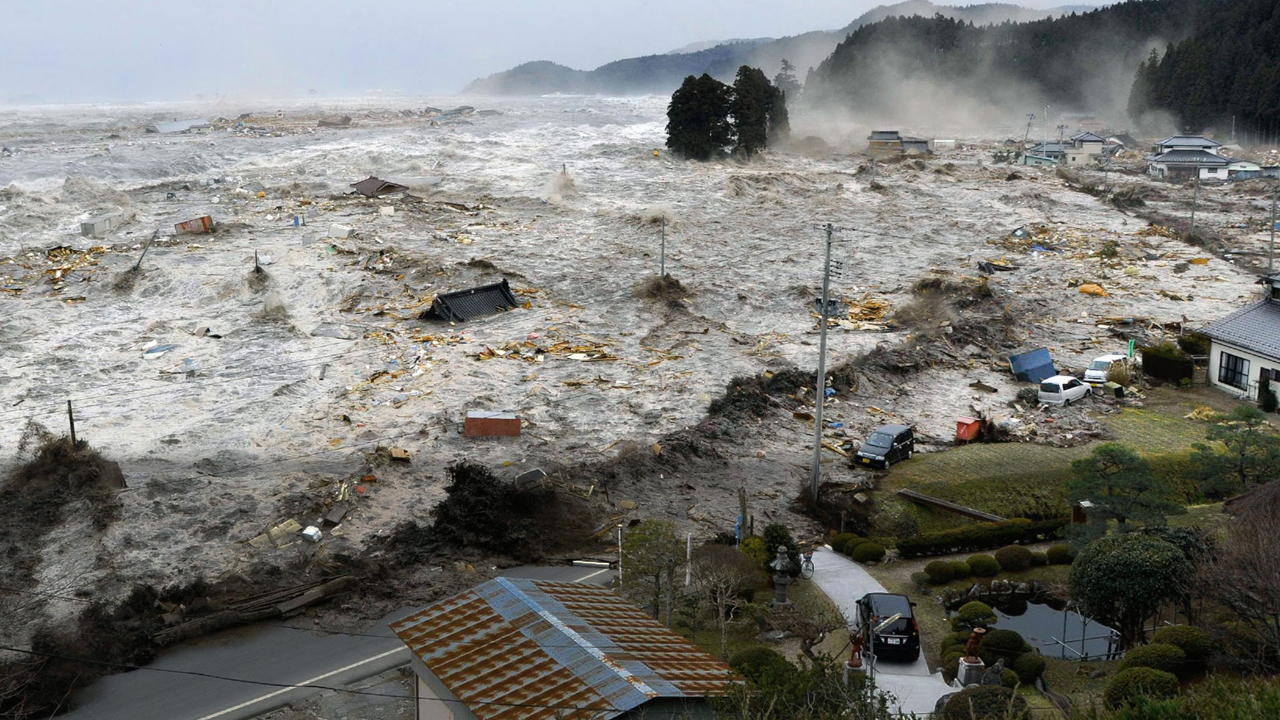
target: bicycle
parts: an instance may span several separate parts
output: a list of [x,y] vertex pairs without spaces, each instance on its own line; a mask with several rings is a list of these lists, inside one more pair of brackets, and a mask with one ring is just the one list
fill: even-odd
[[802,556],[803,558],[801,568],[801,576],[806,579],[812,578],[815,568],[812,558],[814,550],[810,549],[804,552]]

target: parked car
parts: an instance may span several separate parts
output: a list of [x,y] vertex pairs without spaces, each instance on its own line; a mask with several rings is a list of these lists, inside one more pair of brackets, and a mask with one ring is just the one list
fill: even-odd
[[1126,355],[1118,354],[1108,354],[1094,358],[1084,373],[1084,381],[1092,387],[1100,387],[1107,382],[1107,376],[1113,366],[1121,366],[1130,369],[1130,361]]
[[856,455],[859,464],[882,468],[886,468],[892,463],[911,458],[914,451],[914,433],[912,427],[903,425],[885,425],[875,429],[860,447]]
[[[914,618],[913,609],[915,605],[905,595],[885,593],[868,593],[856,602],[857,632],[862,638],[864,648],[869,648],[878,660],[893,660],[914,663],[920,656],[920,640],[918,627]],[[901,616],[876,632],[876,628],[895,615]]]
[[1038,401],[1043,404],[1050,404],[1064,406],[1069,406],[1072,402],[1080,399],[1090,392],[1090,387],[1075,377],[1063,375],[1058,375],[1047,378],[1041,382],[1038,393]]

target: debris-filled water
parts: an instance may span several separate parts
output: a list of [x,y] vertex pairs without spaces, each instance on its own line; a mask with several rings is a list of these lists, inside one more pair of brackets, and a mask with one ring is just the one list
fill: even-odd
[[[1006,369],[1009,353],[1047,346],[1060,369],[1081,371],[1091,357],[1207,322],[1239,307],[1256,293],[1250,271],[1264,238],[1250,187],[1206,188],[1197,223],[1229,239],[1232,258],[1181,241],[1130,212],[1069,186],[1050,170],[991,165],[1000,137],[965,137],[928,159],[880,163],[871,183],[861,134],[835,139],[835,150],[702,164],[672,159],[663,147],[666,97],[509,99],[474,112],[438,113],[462,100],[332,102],[261,107],[185,105],[63,107],[0,111],[0,322],[0,448],[8,460],[28,419],[60,432],[71,400],[78,434],[124,471],[121,517],[103,532],[75,513],[44,538],[33,585],[56,594],[84,590],[117,598],[135,581],[161,585],[234,575],[255,562],[307,562],[303,526],[322,525],[324,553],[356,553],[370,536],[426,515],[441,495],[443,466],[465,457],[508,479],[537,467],[598,468],[622,457],[662,456],[662,439],[698,423],[732,377],[816,368],[824,224],[837,228],[828,368],[837,368],[879,348],[827,404],[830,472],[836,481],[860,476],[842,456],[875,426],[889,421],[916,424],[925,450],[945,446],[960,415],[1003,414],[1014,438],[1068,445],[1098,436],[1103,400],[1058,411],[1010,405],[1021,388]],[[583,471],[564,481],[617,516],[668,518],[704,537],[732,527],[742,484],[761,523],[786,517],[812,450],[811,389],[797,386],[777,413],[718,417],[716,440],[687,477],[638,470],[607,485]],[[505,281],[518,306],[493,315],[449,322],[420,318],[438,295]],[[1182,218],[1191,191],[1115,170],[1110,181],[1145,190],[1147,209]],[[519,436],[473,437],[466,434],[468,412],[515,416]],[[372,176],[409,187],[407,193],[365,198],[351,185]],[[206,118],[210,129],[148,133],[147,124]],[[47,598],[42,611],[55,618],[79,607]],[[797,134],[815,131],[795,112]],[[655,282],[662,261],[672,282]],[[337,525],[319,521],[338,506]],[[299,527],[272,534],[287,519]]]

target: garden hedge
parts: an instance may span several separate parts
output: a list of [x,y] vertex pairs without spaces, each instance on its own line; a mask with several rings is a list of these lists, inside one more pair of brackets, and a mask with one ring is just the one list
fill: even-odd
[[869,541],[867,541],[858,545],[853,551],[850,556],[854,561],[861,563],[874,562],[878,562],[884,558],[886,554],[885,548],[877,543]]
[[936,560],[929,563],[924,567],[924,571],[929,577],[930,584],[941,585],[950,582],[954,577],[954,569],[950,561]]
[[980,523],[955,529],[917,535],[897,540],[897,548],[900,556],[906,558],[994,549],[1009,545],[1029,543],[1059,538],[1069,521],[1065,519],[1033,521],[1022,518],[999,522]]
[[1071,564],[1074,560],[1075,554],[1067,543],[1050,546],[1046,551],[1046,555],[1050,564],[1057,565],[1064,565]]
[[1017,656],[1010,665],[1011,669],[1015,671],[1023,684],[1031,685],[1042,675],[1047,667],[1047,661],[1041,654],[1031,651]]
[[992,555],[980,554],[970,557],[967,562],[971,569],[972,574],[977,577],[993,577],[1000,573],[1000,564]]
[[953,571],[953,579],[964,579],[970,577],[972,573],[970,568],[966,561],[960,560],[953,561],[950,561]]
[[1146,667],[1177,675],[1182,670],[1186,657],[1185,651],[1173,645],[1156,643],[1128,650],[1125,656],[1118,666],[1120,670],[1136,667]]
[[1104,701],[1107,707],[1114,709],[1132,703],[1140,698],[1161,699],[1175,696],[1179,688],[1179,681],[1173,674],[1145,667],[1136,667],[1120,671],[1114,676],[1104,692]]
[[944,707],[941,720],[1024,720],[1031,717],[1028,702],[1009,688],[998,686],[975,686],[950,696]]
[[1208,632],[1198,627],[1185,625],[1178,625],[1159,629],[1153,636],[1152,642],[1176,646],[1184,652],[1186,662],[1190,664],[1199,664],[1205,662],[1213,652],[1214,644]]
[[1001,548],[994,553],[995,558],[1003,570],[1007,572],[1018,572],[1028,569],[1032,564],[1032,552],[1027,548],[1017,545],[1010,545]]

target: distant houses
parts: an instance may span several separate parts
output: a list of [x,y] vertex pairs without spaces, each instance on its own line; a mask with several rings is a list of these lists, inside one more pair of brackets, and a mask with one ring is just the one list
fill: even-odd
[[1027,149],[1018,162],[1022,165],[1044,167],[1051,167],[1061,164],[1070,167],[1078,167],[1094,163],[1106,153],[1107,139],[1090,132],[1082,132],[1070,138],[1068,142],[1041,142]]
[[868,152],[874,156],[879,156],[903,154],[932,154],[932,140],[902,136],[898,130],[878,130],[872,132],[868,137]]

